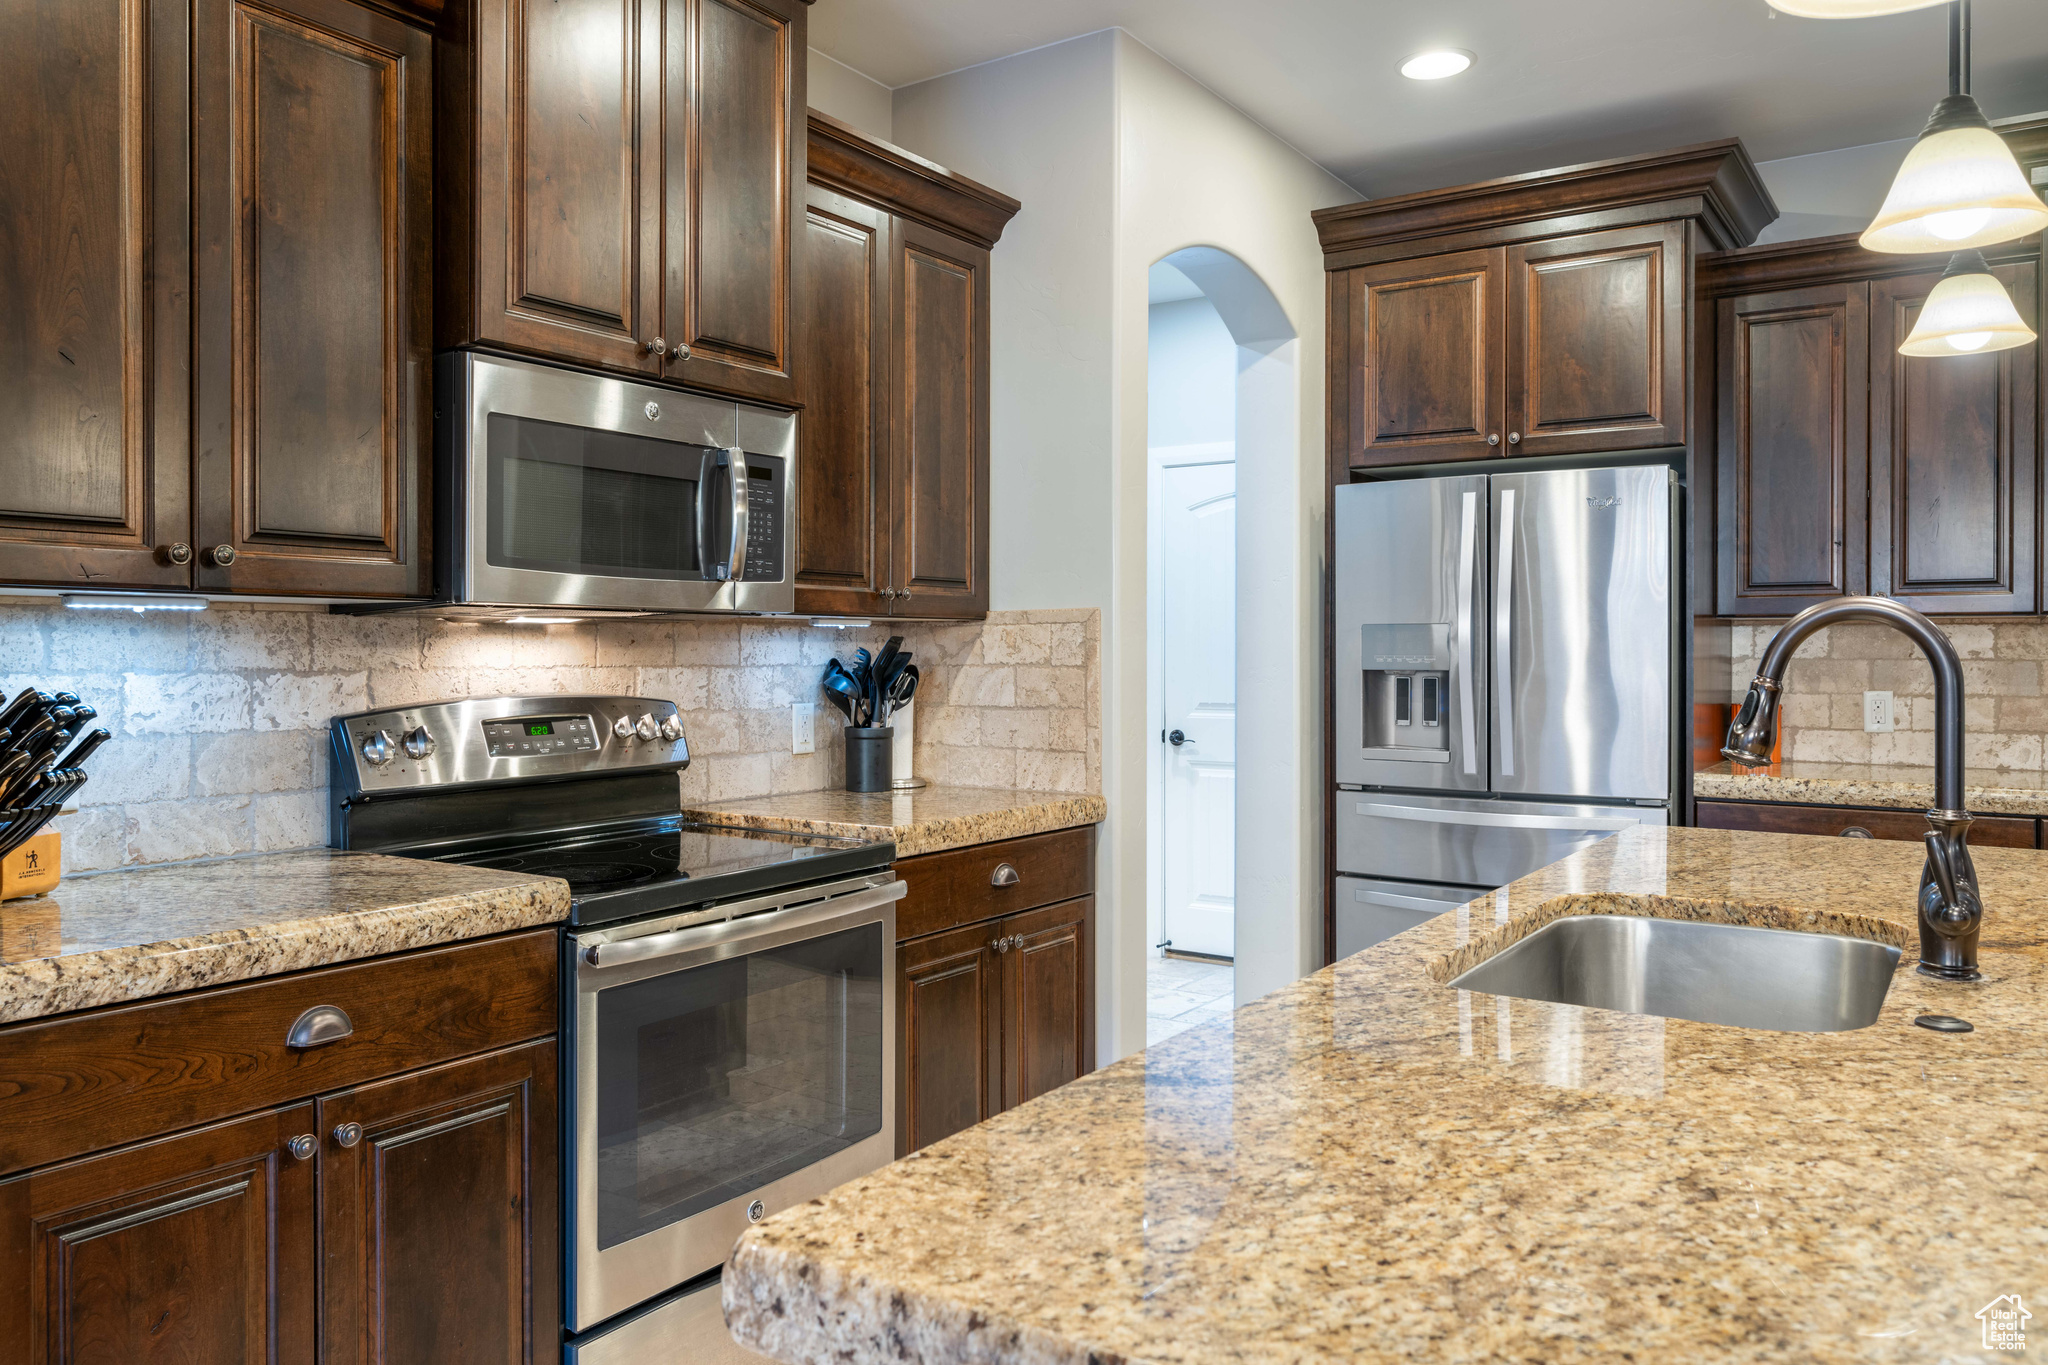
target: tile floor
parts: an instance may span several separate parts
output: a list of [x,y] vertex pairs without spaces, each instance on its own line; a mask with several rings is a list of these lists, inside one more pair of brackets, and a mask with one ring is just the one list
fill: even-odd
[[1155,956],[1147,962],[1147,1047],[1155,1045],[1191,1027],[1230,1017],[1233,1007],[1233,969],[1230,965],[1199,962]]

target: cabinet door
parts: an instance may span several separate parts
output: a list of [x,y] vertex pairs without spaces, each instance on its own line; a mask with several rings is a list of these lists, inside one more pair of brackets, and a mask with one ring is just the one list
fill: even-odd
[[[1921,842],[1928,828],[1924,813],[1906,810],[1741,802],[1702,801],[1695,803],[1697,825],[1702,828],[1755,832]],[[1975,846],[2034,849],[2037,845],[2037,820],[2030,818],[1979,816],[1970,825],[1969,840]]]
[[315,1160],[295,1158],[287,1146],[294,1136],[312,1133],[313,1105],[300,1105],[43,1169],[0,1186],[0,1353],[10,1361],[95,1363],[192,1361],[216,1365],[311,1365],[315,1358]]
[[798,532],[796,554],[796,611],[800,614],[869,615],[888,611],[889,519],[893,506],[888,458],[890,371],[889,213],[814,184],[808,190],[803,248],[799,255],[799,361],[804,409],[799,418]]
[[894,612],[925,617],[982,616],[988,611],[988,347],[989,253],[949,235],[899,217],[895,222],[893,267],[896,406],[891,447]]
[[1349,463],[1355,467],[1503,456],[1504,386],[1503,338],[1505,254],[1497,248],[1361,267],[1349,272],[1352,436]]
[[195,51],[199,249],[194,495],[200,587],[214,591],[390,596],[422,595],[429,589],[426,539],[431,458],[431,38],[418,28],[347,0],[198,0]]
[[670,379],[781,402],[797,401],[790,361],[794,211],[803,202],[805,113],[804,3],[799,0],[662,0],[665,98],[662,103],[665,190],[663,314]]
[[1093,1069],[1094,1042],[1093,957],[1094,900],[1091,896],[1003,918],[997,930],[1013,944],[1003,955],[1004,1019],[1003,1108],[1010,1108],[1047,1092]]
[[1001,1038],[1002,989],[993,944],[1001,930],[992,922],[900,943],[897,952],[899,1028],[897,1153],[899,1157],[993,1116],[1003,1105]]
[[190,585],[190,551],[170,552],[189,541],[187,379],[189,323],[188,19],[181,0],[14,0],[0,15],[0,301],[0,556],[0,579],[80,587]]
[[[2036,610],[2038,344],[1975,356],[1911,357],[1898,354],[1939,274],[1874,281],[1871,288],[1870,445],[1871,587],[1921,611],[1958,614],[2030,613]],[[2031,327],[2034,320],[2038,273],[2034,262],[1994,268]]]
[[1510,454],[1543,455],[1648,448],[1680,444],[1686,439],[1685,402],[1687,307],[1685,225],[1666,223],[1587,233],[1516,246],[1507,251],[1507,441]]
[[1718,303],[1718,615],[1789,615],[1819,601],[1867,591],[1867,285],[1857,282],[1723,299]]
[[551,1040],[510,1049],[323,1097],[317,1122],[321,1151],[322,1365],[518,1365],[554,1357],[560,1334],[556,1070],[556,1048]]
[[[449,167],[449,174],[473,176],[474,219],[465,223],[466,196],[448,180],[449,240],[467,259],[443,260],[438,268],[468,276],[449,298],[467,303],[443,318],[443,342],[489,341],[590,364],[658,373],[661,362],[646,348],[659,332],[661,227],[664,193],[661,138],[641,132],[662,106],[660,0],[474,0],[466,78],[473,83],[470,106],[452,115],[473,124],[475,167]],[[448,72],[451,90],[461,78]]]

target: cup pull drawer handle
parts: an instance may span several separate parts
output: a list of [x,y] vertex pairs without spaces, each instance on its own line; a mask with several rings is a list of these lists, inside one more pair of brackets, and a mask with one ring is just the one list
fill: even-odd
[[1875,837],[1870,830],[1860,826],[1851,825],[1843,829],[1840,833],[1840,837],[1866,839],[1874,839]]
[[345,1011],[333,1005],[318,1005],[305,1010],[292,1024],[287,1037],[287,1047],[295,1049],[310,1049],[347,1038],[353,1034],[352,1021]]
[[1011,863],[1003,862],[996,867],[991,875],[990,884],[995,887],[1004,887],[1016,885],[1021,882],[1021,876]]

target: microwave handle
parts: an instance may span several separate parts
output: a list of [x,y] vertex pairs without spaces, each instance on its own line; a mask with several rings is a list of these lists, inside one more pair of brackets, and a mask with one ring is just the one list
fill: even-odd
[[746,452],[740,446],[726,449],[731,509],[731,541],[728,554],[728,579],[734,582],[743,581],[749,533],[749,480]]

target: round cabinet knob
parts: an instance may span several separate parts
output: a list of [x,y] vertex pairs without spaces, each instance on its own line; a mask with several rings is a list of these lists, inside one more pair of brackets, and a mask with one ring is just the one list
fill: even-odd
[[365,760],[375,767],[381,767],[390,762],[395,755],[396,746],[387,731],[379,730],[362,739],[360,750]]
[[1508,439],[1509,444],[1519,444],[1522,438],[1520,432],[1509,432]]
[[353,1148],[359,1144],[365,1134],[361,1124],[352,1121],[337,1125],[333,1130],[333,1136],[338,1145],[344,1148]]
[[660,735],[666,741],[673,743],[681,739],[683,735],[683,727],[678,717],[672,715],[662,720],[660,727]]
[[161,548],[160,553],[165,562],[174,566],[181,566],[189,565],[194,557],[191,545],[181,542],[167,545]]
[[287,1147],[292,1156],[301,1161],[308,1160],[314,1155],[317,1145],[316,1138],[311,1134],[302,1134],[292,1137],[288,1142]]
[[668,350],[668,345],[664,338],[657,337],[646,343],[644,349],[649,353],[658,357],[666,354]]
[[403,739],[403,747],[406,754],[414,760],[423,760],[436,753],[437,745],[432,735],[422,726],[409,731]]
[[237,558],[237,553],[234,547],[228,544],[222,544],[205,551],[202,557],[205,564],[211,567],[225,568],[231,566]]
[[635,733],[635,727],[633,722],[630,718],[621,716],[614,723],[612,727],[613,734],[622,739],[631,739]]
[[1488,435],[1487,442],[1488,446],[1498,446],[1500,442],[1500,438],[1497,432]]
[[660,726],[651,714],[644,714],[634,727],[634,731],[641,740],[650,742],[656,739],[660,733]]
[[677,343],[670,350],[668,354],[668,360],[672,363],[688,359],[692,351],[687,344]]

